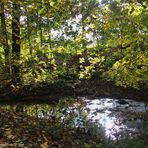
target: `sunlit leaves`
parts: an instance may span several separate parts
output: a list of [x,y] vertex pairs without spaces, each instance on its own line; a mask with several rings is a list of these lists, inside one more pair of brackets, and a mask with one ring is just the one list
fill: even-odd
[[49,146],[48,147],[48,142],[46,142],[40,145],[41,147],[42,148],[48,148]]
[[[21,59],[18,63],[21,67],[21,74],[23,81],[26,84],[50,80],[54,80],[62,77],[67,77],[67,75],[75,75],[80,77],[78,78],[91,78],[94,73],[102,78],[115,81],[119,85],[139,87],[141,83],[147,79],[147,64],[146,60],[147,54],[146,54],[148,43],[147,38],[148,20],[147,5],[147,1],[119,0],[110,1],[102,0],[102,2],[94,0],[78,1],[56,0],[45,0],[39,1],[20,1],[21,9]],[[5,3],[6,18],[9,44],[11,44],[11,5]],[[2,45],[0,45],[0,60],[1,74],[3,71],[3,66],[5,63]]]
[[[135,55],[135,57],[129,54],[130,57],[121,60],[115,63],[112,67],[108,72],[108,75],[114,80],[115,80],[117,85],[121,85],[125,87],[127,86],[131,86],[137,88],[140,84],[141,81],[146,81],[148,79],[147,75],[148,69],[147,71],[148,62],[147,58],[144,55],[144,54]],[[132,57],[132,61],[131,59]]]

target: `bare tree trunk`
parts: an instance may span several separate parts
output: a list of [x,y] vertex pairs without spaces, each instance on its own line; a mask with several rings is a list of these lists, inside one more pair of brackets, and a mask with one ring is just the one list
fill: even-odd
[[43,36],[42,23],[42,18],[39,14],[38,16],[39,22],[38,22],[40,33],[39,32],[40,40],[40,50],[42,48],[43,44]]
[[5,77],[10,78],[10,72],[11,74],[10,65],[10,50],[8,42],[8,35],[6,25],[5,14],[4,9],[5,11],[4,7],[4,3],[2,1],[0,4],[0,14],[1,22],[2,34],[1,38],[2,36],[2,42],[5,54],[5,67],[7,76]]
[[13,61],[12,66],[12,79],[13,83],[18,83],[20,80],[20,68],[19,64],[20,56],[20,5],[19,3],[15,3],[14,1],[13,5],[12,14],[12,61],[13,59],[12,63]]
[[29,49],[30,56],[32,56],[32,51],[31,42],[30,33],[31,31],[29,23],[30,20],[28,14],[27,15],[27,36]]

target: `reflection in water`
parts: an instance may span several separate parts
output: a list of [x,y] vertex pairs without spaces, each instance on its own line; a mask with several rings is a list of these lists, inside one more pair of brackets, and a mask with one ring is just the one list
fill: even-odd
[[3,106],[6,108],[10,108],[12,111],[12,108],[19,112],[23,112],[28,115],[30,116],[34,116],[38,118],[42,118],[46,120],[49,119],[52,121],[56,120],[57,121],[65,124],[69,124],[73,126],[74,127],[83,129],[86,133],[90,132],[90,131],[95,133],[100,132],[105,133],[106,136],[111,138],[112,139],[120,138],[124,138],[131,135],[131,136],[143,134],[148,134],[148,133],[145,132],[148,131],[147,122],[148,124],[148,120],[147,112],[148,108],[144,103],[131,100],[124,99],[124,100],[111,99],[107,98],[98,99],[98,98],[92,100],[82,97],[75,100],[63,100],[59,101],[59,103],[55,105],[47,104],[18,104],[13,106]]

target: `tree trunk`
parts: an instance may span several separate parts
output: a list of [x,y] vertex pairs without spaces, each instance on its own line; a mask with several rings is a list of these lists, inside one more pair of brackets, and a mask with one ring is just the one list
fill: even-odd
[[29,15],[27,13],[27,36],[29,49],[30,56],[32,56],[32,52],[31,41],[31,36],[30,38],[31,34],[30,35],[31,32],[31,28],[30,30],[31,26],[29,24],[30,18],[29,20]]
[[13,4],[12,15],[12,63],[13,61],[12,66],[12,82],[15,83],[19,83],[20,81],[20,68],[19,64],[20,56],[20,4],[14,2]]
[[40,49],[42,49],[43,43],[43,36],[42,23],[42,19],[41,15],[38,14],[38,22],[39,28],[38,26],[40,33],[39,31],[40,41]]
[[4,4],[2,1],[0,4],[0,14],[1,22],[2,34],[1,38],[2,36],[2,42],[4,50],[5,56],[5,66],[6,76],[6,80],[8,78],[9,80],[10,76],[10,72],[11,74],[10,67],[10,50],[8,42],[8,36],[7,31],[5,17],[4,8]]

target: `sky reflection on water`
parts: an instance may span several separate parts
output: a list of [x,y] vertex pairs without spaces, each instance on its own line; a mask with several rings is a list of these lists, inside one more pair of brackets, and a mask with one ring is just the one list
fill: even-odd
[[[105,132],[106,136],[111,138],[112,139],[120,138],[124,137],[128,135],[129,136],[134,134],[137,135],[142,134],[147,132],[144,131],[148,131],[148,126],[147,128],[148,123],[147,116],[148,107],[142,102],[138,102],[131,100],[125,99],[121,100],[106,98],[98,98],[90,99],[83,97],[81,97],[76,100],[74,100],[71,102],[67,100],[63,103],[62,101],[54,106],[49,104],[24,104],[20,106],[24,113],[31,116],[35,116],[39,118],[52,119],[53,117],[62,122],[69,120],[71,124],[76,127],[81,127],[89,129],[89,127],[85,127],[86,125],[91,127],[90,123],[87,125],[88,121],[96,124],[99,129],[100,125],[101,125]],[[18,104],[13,106],[14,110],[18,108]],[[144,114],[145,122],[142,117]],[[11,108],[12,110],[12,105]]]

